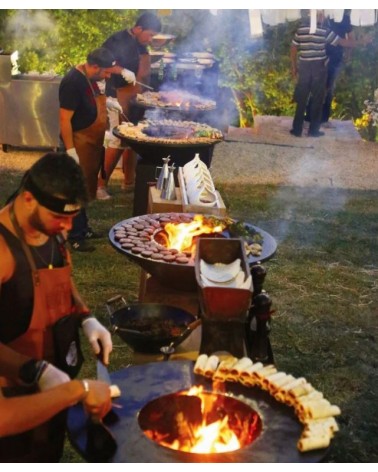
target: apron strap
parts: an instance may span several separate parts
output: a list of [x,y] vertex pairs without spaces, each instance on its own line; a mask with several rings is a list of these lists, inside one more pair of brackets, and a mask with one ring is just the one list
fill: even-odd
[[32,272],[33,283],[38,286],[40,282],[38,271],[31,251],[24,238],[24,235],[18,222],[14,210],[14,201],[10,204],[9,215],[10,213],[10,218],[21,244],[23,250]]

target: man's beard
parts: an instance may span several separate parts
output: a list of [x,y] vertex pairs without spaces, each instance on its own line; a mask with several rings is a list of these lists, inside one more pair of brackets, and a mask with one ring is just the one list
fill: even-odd
[[37,207],[30,216],[28,221],[30,226],[44,234],[49,236],[55,233],[53,232],[48,230],[41,220],[39,212],[39,208]]

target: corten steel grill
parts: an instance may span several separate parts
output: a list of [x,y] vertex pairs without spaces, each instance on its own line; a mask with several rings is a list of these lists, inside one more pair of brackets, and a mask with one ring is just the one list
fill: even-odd
[[135,184],[133,210],[133,216],[146,214],[148,202],[148,183],[156,181],[156,168],[162,165],[162,159],[170,155],[170,165],[175,164],[175,167],[181,167],[193,159],[197,153],[205,164],[210,167],[214,146],[222,139],[209,139],[203,142],[191,142],[184,138],[181,142],[170,143],[168,139],[167,142],[150,142],[146,140],[138,140],[125,137],[115,127],[112,132],[116,137],[120,138],[123,146],[128,146],[134,150],[138,155],[135,177]]
[[[165,222],[174,221],[178,222],[182,221],[191,222],[194,214],[188,213],[160,213],[133,217],[122,221],[113,226],[109,232],[109,239],[114,248],[121,253],[125,255],[143,269],[162,283],[179,290],[194,291],[197,289],[197,284],[194,269],[194,258],[192,257],[188,263],[183,264],[175,261],[171,262],[166,262],[163,260],[155,260],[150,257],[144,257],[140,252],[139,254],[133,253],[131,248],[128,249],[122,241],[116,237],[117,230],[126,227],[133,227],[141,223],[151,220],[159,221],[159,218],[167,220]],[[246,222],[246,226],[261,234],[263,238],[262,251],[259,256],[248,255],[248,262],[250,265],[267,260],[273,256],[277,248],[277,244],[274,238],[270,234],[259,228]],[[142,237],[153,241],[157,234],[164,231],[161,225],[157,224],[154,233]],[[221,237],[226,238],[233,237],[227,229],[214,237]],[[141,230],[133,230],[143,232],[143,226]]]
[[[173,361],[171,362],[151,363],[127,368],[111,374],[111,380],[120,387],[121,395],[117,402],[122,408],[116,409],[119,420],[108,426],[119,444],[117,450],[111,461],[117,463],[134,463],[231,462],[249,462],[253,463],[272,462],[318,462],[324,458],[329,449],[325,449],[300,453],[297,449],[296,445],[302,431],[302,426],[296,418],[292,409],[276,401],[267,392],[254,388],[248,388],[236,383],[224,383],[225,391],[217,391],[210,380],[193,374],[193,361]],[[149,403],[164,396],[187,390],[193,386],[202,385],[207,392],[229,395],[257,412],[261,420],[261,432],[253,442],[233,452],[206,454],[199,454],[176,451],[160,445],[146,436],[140,424],[143,419],[143,410]],[[87,437],[86,416],[80,403],[68,411],[68,432],[71,443],[86,460],[90,460],[86,453]]]

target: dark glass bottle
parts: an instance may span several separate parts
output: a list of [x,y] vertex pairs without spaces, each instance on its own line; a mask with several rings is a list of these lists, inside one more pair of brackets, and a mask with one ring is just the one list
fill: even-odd
[[255,362],[261,362],[264,364],[274,363],[273,354],[270,342],[269,335],[271,329],[270,324],[272,309],[271,311],[272,301],[269,295],[264,290],[262,292],[254,296],[253,299],[252,305],[249,311],[247,327],[247,346],[248,356]]

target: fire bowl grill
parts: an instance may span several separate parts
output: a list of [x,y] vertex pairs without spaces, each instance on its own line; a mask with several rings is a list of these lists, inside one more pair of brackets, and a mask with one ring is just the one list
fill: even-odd
[[[167,362],[155,362],[127,368],[110,374],[112,383],[117,384],[122,392],[116,402],[123,407],[117,409],[118,421],[107,425],[118,443],[118,448],[112,459],[113,463],[152,463],[215,462],[254,463],[279,462],[283,463],[300,462],[319,462],[324,458],[329,448],[303,453],[299,452],[296,445],[303,428],[295,416],[292,408],[277,402],[266,392],[256,388],[248,388],[236,383],[225,383],[225,393],[213,390],[211,381],[203,377],[193,374],[193,361],[171,361]],[[161,446],[147,438],[140,426],[138,419],[141,411],[148,403],[165,395],[190,389],[194,385],[202,385],[206,391],[228,395],[246,403],[258,413],[262,421],[262,429],[260,435],[250,444],[236,451],[213,454],[196,454],[177,451]],[[69,438],[73,446],[87,460],[91,459],[85,455],[87,440],[87,417],[80,403],[68,410],[67,426]]]
[[[143,407],[138,416],[139,425],[148,437],[164,447],[171,447],[174,441],[178,440],[182,443],[190,439],[189,430],[203,425],[202,405],[205,404],[206,418],[206,425],[223,420],[227,416],[227,426],[238,438],[240,445],[239,449],[252,443],[260,433],[262,422],[257,412],[246,403],[240,401],[233,397],[210,392],[202,392],[200,396],[188,394],[188,392],[179,392],[162,396],[148,403]],[[159,439],[163,440],[164,444],[159,443]]]
[[[193,136],[189,137],[167,137],[167,135],[159,137],[153,136],[149,136],[143,132],[144,128],[148,125],[144,124],[139,124],[135,127],[135,131],[139,131],[138,135],[132,133],[133,128],[129,128],[127,135],[121,133],[117,127],[112,130],[113,134],[124,142],[132,147],[138,154],[140,149],[143,151],[144,149],[152,146],[154,149],[160,147],[171,149],[172,147],[182,149],[182,148],[191,149],[189,148],[197,149],[218,143],[223,141],[223,137],[197,137]],[[163,128],[171,128],[172,126],[166,126]]]
[[[187,263],[180,263],[175,260],[171,262],[167,262],[163,260],[155,260],[150,257],[143,256],[142,253],[138,254],[133,253],[131,248],[127,248],[124,243],[117,239],[116,235],[119,230],[130,227],[134,228],[133,232],[137,231],[139,235],[146,232],[144,226],[151,226],[150,222],[155,220],[154,232],[149,235],[141,236],[141,238],[146,238],[146,242],[151,241],[154,235],[163,229],[162,224],[169,222],[188,222],[192,221],[195,214],[191,213],[154,213],[156,214],[145,215],[134,217],[120,222],[113,226],[109,232],[109,240],[115,249],[126,256],[141,267],[141,268],[161,282],[179,290],[193,291],[197,289],[197,285],[194,267],[194,257],[191,257]],[[250,265],[267,260],[273,256],[277,248],[276,240],[269,234],[263,230],[246,222],[245,226],[261,234],[263,238],[262,249],[260,256],[256,256],[248,255],[247,260]],[[227,238],[234,237],[227,229],[213,237],[223,237]],[[204,237],[210,237],[210,235],[204,235]],[[212,215],[203,215],[206,217]]]

